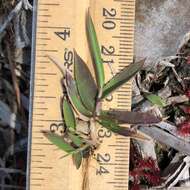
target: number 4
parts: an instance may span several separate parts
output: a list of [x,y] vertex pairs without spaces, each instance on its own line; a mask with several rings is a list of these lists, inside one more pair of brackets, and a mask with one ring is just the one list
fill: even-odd
[[107,169],[102,166],[100,166],[100,168],[96,170],[96,175],[99,175],[106,174],[110,173]]

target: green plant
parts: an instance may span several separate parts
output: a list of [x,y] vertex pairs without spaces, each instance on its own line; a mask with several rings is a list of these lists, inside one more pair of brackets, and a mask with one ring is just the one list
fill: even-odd
[[63,96],[62,107],[63,118],[65,125],[65,131],[63,135],[58,135],[48,131],[43,131],[45,136],[55,145],[67,153],[65,156],[72,155],[77,170],[80,166],[83,158],[89,157],[94,150],[98,148],[99,144],[99,140],[96,135],[96,129],[100,125],[111,131],[120,135],[127,136],[134,138],[143,138],[143,136],[139,135],[135,130],[120,126],[120,124],[128,123],[129,124],[147,124],[160,122],[161,119],[147,113],[138,113],[126,111],[120,111],[116,110],[112,111],[101,109],[101,104],[104,99],[114,91],[133,77],[141,68],[145,60],[130,65],[117,74],[109,81],[105,84],[104,69],[98,42],[92,19],[88,12],[87,19],[87,29],[88,39],[96,75],[96,82],[93,77],[86,64],[74,49],[75,62],[74,63],[74,78],[69,70],[59,63],[55,58],[49,57],[61,70],[64,76],[62,82],[64,88],[66,92]]

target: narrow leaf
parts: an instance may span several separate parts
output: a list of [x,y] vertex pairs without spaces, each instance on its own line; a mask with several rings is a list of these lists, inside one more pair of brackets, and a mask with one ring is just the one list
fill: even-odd
[[75,129],[76,127],[76,122],[74,114],[72,108],[70,104],[67,100],[64,100],[63,103],[63,111],[65,123],[67,127]]
[[87,145],[85,145],[81,147],[74,150],[75,151],[70,152],[67,154],[61,157],[62,158],[66,157],[70,155],[76,154],[77,153],[82,152],[89,148],[91,146]]
[[77,111],[85,116],[89,116],[88,117],[92,116],[92,113],[85,108],[82,102],[78,92],[76,84],[70,73],[66,73],[66,88],[69,98],[72,103],[74,107]]
[[70,153],[76,150],[70,145],[66,142],[64,140],[62,137],[53,133],[45,131],[43,131],[44,136],[47,137],[47,138],[51,143],[55,145],[60,149],[66,152],[66,153]]
[[72,133],[69,133],[68,135],[69,137],[76,146],[81,147],[84,143],[84,142],[80,136],[79,138],[79,136]]
[[154,115],[147,112],[147,113],[134,112],[126,111],[119,111],[115,110],[113,111],[106,111],[102,112],[100,117],[105,118],[109,118],[115,120],[117,120],[118,123],[123,124],[152,124],[161,122],[163,120],[159,117],[155,116]]
[[129,137],[134,138],[136,138],[142,140],[150,140],[147,137],[142,134],[137,133],[137,132],[131,129],[126,127],[122,127],[120,126],[116,123],[112,121],[108,120],[101,120],[100,123],[102,126],[115,133],[120,135]]
[[81,58],[75,51],[75,55],[74,72],[75,78],[79,94],[82,101],[84,105],[89,111],[94,112],[95,108],[95,102],[97,94],[97,87],[93,78],[87,66]]
[[151,102],[152,104],[157,105],[161,107],[165,107],[166,106],[166,102],[159,96],[154,94],[144,93],[145,98]]
[[132,64],[131,64],[123,69],[123,70],[116,75],[109,81],[105,85],[103,89],[103,93],[102,98],[105,98],[107,96],[122,85],[131,79],[142,67],[145,61],[145,60],[146,59],[142,60],[136,63]]
[[76,169],[79,169],[81,165],[82,161],[82,153],[80,152],[78,153],[76,153],[72,155],[74,165],[76,166]]
[[104,120],[106,119],[102,120],[101,120],[100,124],[109,130],[115,133],[125,136],[130,136],[134,134],[136,133],[134,132],[128,128],[122,127],[121,127],[116,123],[110,120]]
[[91,54],[93,58],[94,65],[96,74],[96,78],[97,82],[99,88],[102,89],[104,85],[105,78],[104,74],[103,61],[101,57],[100,47],[98,41],[94,25],[92,19],[90,15],[90,11],[88,11],[87,20],[87,31],[89,44],[91,52]]

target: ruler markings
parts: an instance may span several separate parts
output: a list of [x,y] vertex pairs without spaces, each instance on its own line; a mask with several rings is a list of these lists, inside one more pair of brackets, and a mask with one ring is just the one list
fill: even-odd
[[42,15],[38,15],[38,17],[46,17],[44,18],[48,17],[52,17],[52,15],[45,14],[47,15],[44,14]]
[[47,44],[37,44],[37,46],[47,46]]
[[[123,54],[113,54],[109,56],[118,57],[125,57],[127,55]],[[130,56],[129,53],[128,56]]]
[[45,102],[35,102],[35,104],[45,104]]
[[43,29],[71,29],[69,27],[61,26],[38,26],[38,28]]
[[114,178],[115,181],[125,181],[127,179],[125,178]]
[[43,119],[45,120],[41,119],[36,119],[35,121],[50,122],[64,122],[61,120],[53,120]]
[[[33,131],[33,133],[40,134],[41,134],[41,131]],[[32,151],[34,149],[33,147]]]
[[49,170],[53,169],[53,167],[43,166],[35,166],[32,168],[37,169],[44,169]]
[[42,99],[40,98],[45,99],[43,98],[48,99],[56,99],[58,97],[54,96],[35,96],[33,97],[38,98]]
[[32,150],[37,151],[42,151],[44,149],[38,148],[32,148]]
[[52,40],[49,38],[37,37],[38,40],[42,40],[47,41]]
[[43,23],[48,23],[50,21],[46,20],[41,20],[38,22]]
[[127,139],[123,137],[119,137],[118,135],[117,140],[125,140]]
[[[121,21],[121,24],[124,25],[133,24],[133,21]],[[131,35],[130,34],[129,32],[127,35]],[[132,37],[134,35],[132,34],[131,34]]]
[[126,147],[126,145],[118,144],[114,144],[112,145],[113,144],[107,146],[114,147]]
[[[40,35],[47,35],[49,33],[47,32],[42,31],[44,32],[42,32],[38,31],[37,34]],[[46,45],[48,45],[47,43]]]
[[42,76],[44,75],[49,76],[56,76],[58,74],[56,73],[36,73],[36,75],[41,75],[39,76],[43,75]]
[[113,186],[116,188],[125,188],[125,189],[129,187],[127,186],[115,185]]
[[49,9],[43,9],[39,8],[38,11],[40,12],[49,11]]
[[50,61],[38,61],[38,63],[50,63]]
[[35,124],[32,126],[39,128],[45,127],[43,126],[45,125],[38,125],[40,124],[36,125],[38,124],[35,125]]
[[128,166],[128,164],[116,163],[99,163],[101,165],[108,166],[112,165],[110,166]]
[[45,179],[43,178],[31,178],[31,180],[36,181],[43,181]]
[[116,151],[124,151],[124,152],[129,149],[119,148],[115,148]]
[[120,174],[128,174],[128,171],[124,170],[118,170],[116,168],[114,172]]
[[[42,186],[42,184],[37,184],[31,183],[31,186]],[[32,180],[31,179],[31,181],[32,181]]]
[[41,49],[37,49],[38,52],[56,52],[57,54],[58,50],[53,50]]
[[55,146],[53,144],[49,143],[42,143],[36,142],[38,143],[33,142],[34,145],[45,146]]
[[119,50],[120,55],[121,54],[123,54],[127,53],[125,54],[130,53],[131,55],[132,51],[127,50],[123,51],[124,50]]
[[[113,36],[112,38],[127,39],[127,37],[125,36]],[[130,41],[131,43],[131,40],[127,40],[124,42]]]
[[116,143],[128,144],[128,141],[121,141],[116,139]]
[[128,175],[120,174],[115,174],[116,177],[128,177]]
[[40,66],[36,65],[36,68],[41,70],[42,69],[43,70],[48,68],[44,66]]
[[31,156],[36,157],[47,157],[44,155],[34,155],[34,154]]
[[[120,89],[123,89],[121,90],[125,89],[127,93],[128,92],[131,92],[131,89],[129,89],[129,85],[127,83],[126,85],[121,87]],[[119,90],[118,89],[118,91],[119,91]]]
[[127,105],[128,106],[131,105],[126,103],[125,105],[121,104],[118,104],[118,107],[121,108],[125,109]]
[[127,44],[123,44],[123,46],[120,42],[120,46],[119,49],[122,50],[130,50],[130,48]]
[[61,4],[57,3],[40,3],[37,5],[44,6],[59,6]]
[[47,91],[43,90],[37,90],[36,88],[36,93],[40,94],[41,93],[45,93]]
[[[122,25],[119,27],[127,29],[131,28],[131,26],[135,26],[130,24],[131,25],[127,24],[124,24],[126,25]],[[132,41],[134,40],[130,39],[128,40]]]
[[116,2],[127,2],[127,0],[113,0]]
[[[41,139],[39,140],[44,139],[45,139],[44,136],[35,136],[34,139]],[[32,150],[34,150],[33,148]]]
[[32,171],[31,174],[42,175],[42,172],[36,172]]
[[128,157],[124,156],[115,156],[115,159],[119,158],[120,159],[126,159]]
[[[124,150],[116,150],[115,153],[115,155],[122,155],[120,154],[125,155],[127,156],[128,154],[127,150],[123,151]],[[129,149],[128,148],[128,150],[129,150]]]
[[128,167],[115,167],[115,169],[118,169],[122,171],[127,171],[128,173]]
[[126,102],[126,98],[125,100],[119,100],[117,101],[119,105],[120,104],[125,104],[130,103],[130,101]]
[[[120,100],[126,101],[128,99],[127,96],[129,95],[125,95],[127,97],[120,97]],[[117,94],[119,95],[123,95],[124,96],[123,94]],[[118,103],[120,103],[119,101]]]
[[124,160],[123,158],[123,160],[117,159],[114,161],[119,162],[128,162],[130,160],[128,159]]
[[111,17],[107,17],[104,19],[111,20],[117,20],[118,21],[125,20],[125,18],[121,18]]
[[39,107],[41,108],[34,108],[32,109],[39,110],[48,110],[48,108],[43,108]]
[[[113,184],[128,184],[128,182],[118,182],[114,181],[110,181],[106,183]],[[125,187],[127,187],[126,185]]]

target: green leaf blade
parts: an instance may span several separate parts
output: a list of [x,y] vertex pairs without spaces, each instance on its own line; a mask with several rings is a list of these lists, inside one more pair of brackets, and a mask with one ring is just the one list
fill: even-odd
[[70,153],[71,153],[76,150],[70,145],[66,142],[64,140],[62,137],[53,133],[44,131],[43,133],[46,138],[53,144],[55,145],[60,149],[64,151],[69,154]]
[[63,111],[65,123],[68,128],[76,129],[76,121],[74,113],[71,106],[69,102],[65,99],[63,102]]
[[145,61],[145,60],[146,59],[142,60],[136,63],[132,64],[131,64],[127,67],[124,68],[121,72],[117,74],[109,81],[105,85],[103,89],[103,93],[102,98],[105,98],[107,96],[122,85],[131,79],[142,67]]
[[158,106],[161,107],[165,107],[166,106],[166,102],[159,96],[154,94],[144,93],[145,98],[153,104]]
[[76,110],[83,115],[88,117],[92,116],[92,113],[84,107],[84,106],[79,95],[76,84],[74,80],[70,74],[68,73],[66,73],[66,83],[67,83],[66,87],[69,98]]
[[102,120],[101,119],[100,123],[102,126],[111,131],[117,134],[127,137],[136,138],[142,140],[150,140],[142,134],[140,134],[135,131],[131,129],[126,127],[122,127],[118,125],[119,124],[115,122],[110,120],[104,120],[106,119]]
[[101,57],[100,47],[98,41],[94,25],[92,19],[90,15],[90,11],[88,11],[87,20],[87,31],[89,43],[90,48],[92,57],[93,57],[94,67],[95,65],[96,78],[98,86],[101,90],[103,88],[105,80],[104,69],[103,65],[103,61]]
[[81,99],[84,105],[89,111],[94,112],[95,108],[96,101],[96,97],[98,92],[97,87],[93,78],[87,66],[81,58],[75,51],[75,56],[74,71],[75,79],[77,86],[78,91]]
[[104,120],[106,119],[102,120],[100,121],[102,122],[100,122],[102,126],[103,126],[109,130],[115,133],[125,136],[131,136],[132,134],[132,133],[129,129],[121,127],[116,123],[110,120]]
[[80,152],[76,153],[74,153],[72,157],[73,158],[73,162],[76,167],[76,169],[79,169],[81,165],[83,157],[82,158],[82,153]]

